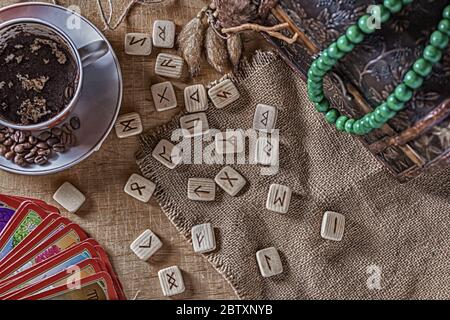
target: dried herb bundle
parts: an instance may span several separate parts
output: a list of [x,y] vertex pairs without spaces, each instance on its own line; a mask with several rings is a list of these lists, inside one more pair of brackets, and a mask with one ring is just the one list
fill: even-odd
[[205,43],[206,56],[209,64],[218,72],[223,74],[230,71],[230,64],[226,42],[226,41],[219,36],[212,26],[209,26],[206,32]]
[[[189,67],[192,76],[198,75],[200,68],[203,48],[204,48],[208,63],[221,74],[230,71],[231,64],[236,70],[241,59],[243,51],[243,42],[239,32],[244,31],[239,29],[239,26],[243,26],[249,22],[257,21],[265,17],[268,13],[275,5],[278,0],[213,0],[210,6],[203,8],[201,12],[183,28],[178,40],[180,50]],[[274,31],[270,35],[276,35]]]
[[238,67],[242,56],[243,50],[243,43],[240,34],[231,34],[227,40],[227,46],[229,57],[230,60],[235,69]]
[[190,72],[192,76],[196,76],[199,74],[200,70],[202,55],[203,48],[204,44],[205,32],[207,25],[200,17],[195,17],[197,18],[192,19],[189,23],[185,25],[178,37],[178,41],[179,49],[184,58],[188,65]]

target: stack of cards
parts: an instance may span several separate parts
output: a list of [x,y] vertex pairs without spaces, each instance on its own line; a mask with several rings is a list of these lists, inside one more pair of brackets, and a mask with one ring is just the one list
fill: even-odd
[[87,234],[77,225],[60,215],[58,209],[39,200],[0,195],[0,300],[113,300],[126,299],[121,285],[113,270],[106,252],[95,240],[89,238]]

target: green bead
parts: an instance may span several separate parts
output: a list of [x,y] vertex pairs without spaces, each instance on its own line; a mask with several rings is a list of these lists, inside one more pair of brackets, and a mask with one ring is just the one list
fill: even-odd
[[330,71],[333,68],[326,64],[325,64],[322,58],[320,56],[317,60],[317,65],[320,69],[325,71],[326,72]]
[[308,79],[311,79],[312,81],[319,82],[323,80],[323,77],[316,76],[313,72],[312,69],[309,69],[308,74]]
[[392,13],[396,13],[400,11],[401,11],[402,7],[403,7],[403,3],[399,0],[384,0],[384,6]]
[[337,45],[340,50],[346,53],[348,53],[352,51],[354,49],[355,45],[349,41],[345,35],[344,35],[340,37],[339,38],[337,41]]
[[315,88],[309,87],[308,90],[308,96],[310,97],[321,96],[319,95],[323,94],[323,89],[321,88]]
[[387,105],[389,108],[390,109],[394,111],[398,111],[403,110],[404,106],[404,102],[399,101],[395,96],[396,95],[390,95],[387,100]]
[[374,117],[376,121],[380,123],[384,123],[388,121],[388,118],[384,117],[381,113],[381,107],[380,109],[379,107],[375,109],[374,113]]
[[412,3],[414,0],[402,0],[403,5],[407,5]]
[[307,91],[310,98],[319,95],[317,94],[321,94],[323,91],[323,90],[315,88],[309,87],[308,87]]
[[381,22],[384,23],[388,21],[390,19],[391,15],[390,11],[383,5],[381,5],[379,6],[381,13]]
[[362,135],[364,134],[363,131],[362,125],[360,120],[356,120],[354,124],[353,125],[353,132],[357,135]]
[[312,63],[311,67],[314,69],[319,69],[320,71],[324,71],[325,73],[325,69],[323,69],[319,62],[319,59],[317,59]]
[[369,117],[369,122],[372,127],[372,128],[377,129],[381,128],[384,124],[383,122],[377,120],[376,114],[375,113],[371,113]]
[[407,102],[411,100],[413,96],[413,93],[411,89],[409,88],[404,84],[401,84],[397,86],[397,87],[394,94],[397,99],[398,100],[402,102]]
[[444,19],[442,20],[441,20],[438,26],[438,30],[447,35],[448,36],[450,36],[450,20],[448,19]]
[[330,105],[328,100],[327,99],[323,99],[323,100],[317,103],[315,103],[316,110],[321,113],[327,113],[330,109]]
[[367,34],[370,34],[376,31],[373,24],[369,22],[370,16],[368,15],[364,15],[358,19],[358,26],[361,30],[363,32]]
[[348,117],[344,116],[340,116],[336,121],[336,126],[337,130],[341,131],[341,132],[345,131],[345,127],[346,123],[349,119]]
[[308,78],[307,82],[308,86],[308,88],[315,89],[322,89],[323,87],[323,82],[321,81],[315,81],[309,78]]
[[406,85],[412,89],[417,89],[421,87],[423,83],[423,78],[416,73],[415,71],[411,70],[406,73],[406,74],[403,81]]
[[335,109],[332,109],[326,113],[325,118],[328,123],[332,124],[336,123],[336,122],[340,115],[339,111]]
[[318,103],[322,101],[324,99],[324,95],[322,91],[320,90],[308,90],[308,95],[311,101]]
[[323,77],[326,73],[326,71],[319,68],[317,61],[314,61],[312,65],[311,64],[311,69],[313,74],[318,77]]
[[326,50],[321,54],[321,58],[322,58],[324,63],[329,66],[333,67],[336,64],[337,60],[333,58],[330,57],[328,51]]
[[420,58],[415,62],[413,66],[413,70],[418,74],[423,77],[427,77],[431,72],[432,71],[432,67],[431,63],[426,60],[422,58]]
[[364,39],[364,35],[361,31],[357,26],[353,25],[348,28],[346,32],[346,36],[349,41],[355,44],[357,44],[361,43]]
[[372,131],[373,128],[371,126],[369,120],[368,115],[365,116],[359,120],[361,124],[361,130],[363,134],[366,134]]
[[424,58],[428,61],[432,63],[436,63],[439,62],[442,57],[442,51],[434,46],[432,45],[428,45],[425,49],[423,55]]
[[353,134],[354,133],[353,128],[353,124],[354,126],[355,120],[353,119],[349,119],[345,124],[345,131],[350,134]]
[[379,110],[379,114],[385,119],[385,123],[394,117],[395,117],[396,113],[396,112],[392,110],[388,107],[387,103],[384,103],[378,107],[377,110]]
[[443,13],[443,18],[450,19],[450,5],[449,5],[445,7]]
[[325,76],[326,72],[326,71],[323,70],[316,66],[312,69],[312,73],[317,77],[322,78]]
[[437,31],[433,32],[430,38],[430,44],[440,49],[444,49],[447,47],[448,43],[448,36],[440,31]]
[[334,58],[335,59],[341,59],[345,54],[344,52],[340,50],[335,42],[331,44],[327,50],[330,57]]

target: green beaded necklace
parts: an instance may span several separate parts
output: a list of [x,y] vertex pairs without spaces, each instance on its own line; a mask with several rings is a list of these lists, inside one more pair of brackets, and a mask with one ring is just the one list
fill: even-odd
[[[362,16],[355,25],[350,26],[343,35],[320,54],[319,58],[313,62],[308,72],[308,93],[310,100],[314,102],[317,110],[325,115],[326,120],[331,124],[335,124],[338,130],[352,134],[365,135],[383,126],[405,108],[405,104],[413,98],[413,91],[421,87],[425,78],[431,73],[434,64],[440,61],[443,51],[448,45],[450,33],[450,4],[443,10],[443,19],[439,22],[437,30],[432,33],[429,42],[424,51],[422,57],[417,60],[406,74],[402,84],[398,85],[385,102],[380,105],[373,111],[358,119],[351,119],[343,115],[336,109],[330,109],[330,104],[323,91],[323,77],[331,70],[335,64],[364,40],[366,34],[374,33],[376,29],[368,24],[369,15]],[[385,23],[390,19],[391,15],[401,11],[404,6],[410,4],[414,0],[384,0],[383,5],[379,5],[381,12],[381,23]]]

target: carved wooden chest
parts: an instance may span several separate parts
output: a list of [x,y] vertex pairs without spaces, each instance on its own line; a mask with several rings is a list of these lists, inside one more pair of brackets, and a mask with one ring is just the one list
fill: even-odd
[[[360,117],[373,109],[387,98],[392,91],[402,80],[405,74],[414,62],[422,53],[432,32],[436,29],[444,8],[449,2],[445,0],[417,0],[397,14],[379,30],[370,35],[335,67],[332,74],[327,77],[325,84],[326,95],[332,102],[333,106],[347,116]],[[435,66],[431,75],[426,79],[423,87],[417,91],[405,109],[382,128],[360,138],[373,154],[400,180],[408,180],[431,168],[447,165],[450,157],[450,49],[447,47],[440,63]],[[369,5],[380,3],[380,1],[357,0],[279,0],[264,24],[272,25],[289,22],[291,31],[299,34],[299,40],[293,45],[272,38],[268,38],[276,47],[289,64],[305,79],[313,58],[345,32],[347,27],[356,23],[359,17],[365,14]],[[293,36],[287,32],[286,36]],[[330,126],[330,130],[336,129]]]

